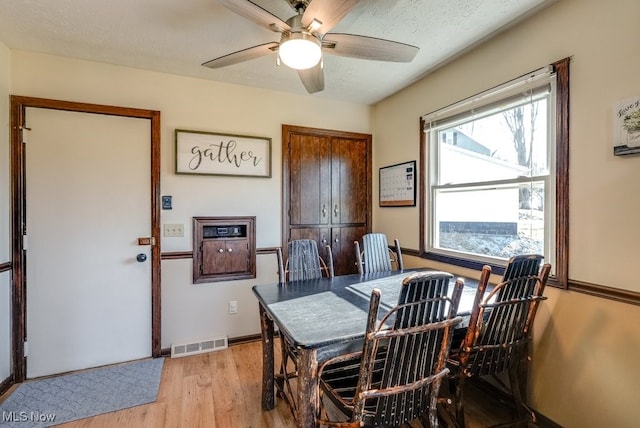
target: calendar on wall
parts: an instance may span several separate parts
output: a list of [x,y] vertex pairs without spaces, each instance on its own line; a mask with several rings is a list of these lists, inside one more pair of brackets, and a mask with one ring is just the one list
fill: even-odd
[[391,207],[416,206],[416,161],[410,161],[404,163],[382,167],[379,171],[379,206],[384,207]]

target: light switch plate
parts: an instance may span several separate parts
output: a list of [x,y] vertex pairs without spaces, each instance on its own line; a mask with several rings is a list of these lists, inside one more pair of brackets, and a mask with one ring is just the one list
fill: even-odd
[[184,225],[182,224],[164,224],[164,234],[163,232],[164,237],[183,237],[184,235]]

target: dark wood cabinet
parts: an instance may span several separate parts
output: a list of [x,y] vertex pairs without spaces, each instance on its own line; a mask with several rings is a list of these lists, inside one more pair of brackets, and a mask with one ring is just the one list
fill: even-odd
[[307,238],[317,240],[322,257],[326,257],[325,245],[331,245],[336,275],[357,272],[353,242],[371,229],[371,135],[283,125],[283,244],[293,239]]
[[256,255],[255,240],[255,217],[193,217],[194,240],[193,275],[193,283],[210,282],[248,278],[255,278],[255,259]]
[[222,240],[207,240],[202,242],[202,255],[201,274],[204,276],[210,275],[233,274],[247,271],[250,258],[249,253],[249,241],[245,238],[231,238]]

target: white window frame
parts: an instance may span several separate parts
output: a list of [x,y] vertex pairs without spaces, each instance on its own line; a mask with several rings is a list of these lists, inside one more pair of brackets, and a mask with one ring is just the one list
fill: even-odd
[[[426,185],[422,195],[425,200],[423,239],[423,251],[432,256],[466,260],[482,264],[487,263],[496,266],[506,266],[506,259],[439,248],[433,245],[436,232],[435,198],[437,190],[450,190],[502,186],[543,181],[545,190],[544,195],[544,252],[545,260],[555,266],[556,256],[556,134],[557,113],[556,80],[552,65],[537,70],[422,117],[424,135],[423,140],[427,147],[422,151],[426,156],[423,162],[427,167]],[[547,157],[548,173],[542,176],[524,177],[510,179],[457,184],[437,184],[439,161],[438,150],[441,143],[438,137],[438,130],[447,129],[458,124],[497,112],[508,110],[525,99],[522,93],[528,93],[530,97],[542,90],[548,91],[547,116]]]

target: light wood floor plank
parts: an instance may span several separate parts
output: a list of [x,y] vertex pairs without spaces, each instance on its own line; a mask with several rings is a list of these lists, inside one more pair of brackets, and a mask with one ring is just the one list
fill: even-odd
[[[237,346],[231,348],[237,371],[242,389],[245,396],[245,403],[248,418],[246,422],[246,426],[255,427],[266,427],[271,428],[295,426],[294,420],[285,402],[278,399],[276,409],[269,411],[263,411],[261,405],[261,393],[262,383],[261,376],[255,376],[263,371],[261,361],[262,352],[261,343],[257,342],[248,343],[242,347]],[[276,352],[276,364],[279,364],[279,353]]]
[[162,405],[163,413],[156,422],[158,427],[173,428],[180,428],[180,424],[182,413],[182,398],[184,371],[184,361],[177,359],[165,358],[162,376],[158,394],[157,403]]
[[[217,352],[211,354],[211,360],[210,369],[212,373],[214,393],[215,419],[217,427],[231,427],[240,418],[244,419],[245,415],[236,411],[240,408],[246,408],[246,400],[233,357],[233,353],[229,351]],[[249,426],[242,420],[243,426]]]
[[213,397],[213,385],[211,373],[203,373],[183,377],[183,389],[181,410],[180,427],[191,427],[195,428],[202,427],[208,427],[215,428],[215,411]]

